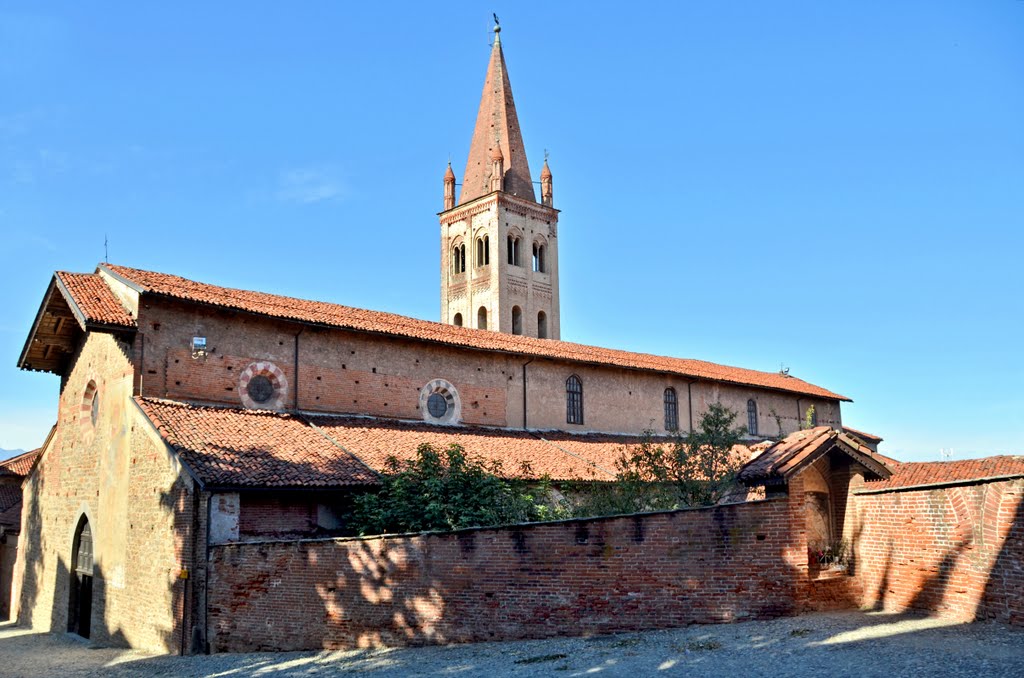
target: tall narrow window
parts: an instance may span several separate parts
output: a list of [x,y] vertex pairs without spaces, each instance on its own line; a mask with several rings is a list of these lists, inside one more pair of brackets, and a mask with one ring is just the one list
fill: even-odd
[[543,339],[548,337],[547,319],[546,315],[544,311],[538,312],[537,327],[538,337]]
[[678,405],[677,394],[674,388],[665,388],[664,395],[664,413],[665,429],[669,431],[674,431],[678,430]]
[[748,424],[748,433],[753,436],[758,436],[758,419],[757,404],[755,400],[749,399],[747,404]]
[[517,335],[523,334],[522,325],[522,312],[520,306],[513,306],[512,311],[512,334]]
[[507,239],[507,260],[509,265],[518,266],[520,265],[520,255],[519,251],[520,245],[520,239],[510,234]]
[[484,242],[482,237],[478,237],[476,240],[476,249],[475,266],[479,267],[484,265]]
[[567,401],[567,423],[572,424],[584,424],[583,396],[583,388],[581,380],[574,374],[568,378],[566,383]]
[[806,419],[809,420],[810,425],[812,428],[818,426],[818,422],[817,411],[814,405],[812,405],[807,408]]
[[465,273],[465,244],[460,245],[456,245],[453,250],[452,255],[453,274]]
[[460,327],[463,326],[463,319],[461,313],[456,313],[453,319],[453,324]]
[[483,239],[483,265],[489,265],[489,236],[485,235]]
[[478,315],[477,324],[478,329],[487,329],[487,311],[485,307],[481,306],[478,311]]
[[533,272],[545,272],[545,263],[544,259],[545,255],[545,246],[539,243],[535,243],[533,247]]

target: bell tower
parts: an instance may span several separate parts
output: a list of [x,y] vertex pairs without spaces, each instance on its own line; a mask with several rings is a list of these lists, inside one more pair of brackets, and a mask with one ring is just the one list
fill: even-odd
[[494,40],[460,194],[455,201],[455,177],[449,165],[444,180],[444,210],[439,214],[441,230],[441,321],[445,323],[541,338],[560,339],[557,239],[558,210],[553,208],[553,183],[546,157],[540,177],[541,201],[537,202],[501,45],[499,24],[494,26]]

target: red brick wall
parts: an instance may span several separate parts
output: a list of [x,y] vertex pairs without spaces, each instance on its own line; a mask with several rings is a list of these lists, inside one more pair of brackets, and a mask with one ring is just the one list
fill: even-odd
[[860,531],[855,537],[856,571],[864,591],[864,604],[879,609],[893,610],[916,609],[932,611],[957,619],[993,618],[1004,622],[1024,625],[1024,506],[1024,479],[934,489],[855,495]]
[[285,541],[214,546],[211,551],[209,629],[213,651],[282,650],[477,641],[645,629],[778,616],[796,611],[800,605],[797,580],[807,572],[793,565],[792,528],[788,501],[780,500],[685,511],[428,535],[332,540]]
[[242,494],[239,516],[239,533],[242,538],[266,535],[276,535],[302,533],[309,533],[315,530],[317,522],[317,501],[261,495],[252,495]]

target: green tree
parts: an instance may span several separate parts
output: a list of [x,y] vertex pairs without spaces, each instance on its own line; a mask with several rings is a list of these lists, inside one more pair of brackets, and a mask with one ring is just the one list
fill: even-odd
[[677,435],[666,441],[655,439],[651,432],[647,432],[639,444],[625,447],[617,463],[616,480],[595,488],[578,503],[576,515],[605,515],[712,505],[721,500],[734,482],[736,474],[744,460],[733,453],[733,448],[745,434],[745,427],[734,427],[737,413],[716,402],[702,415],[697,430],[688,435]]
[[375,534],[459,529],[469,527],[509,524],[549,518],[552,510],[545,502],[546,485],[543,481],[533,488],[522,481],[504,480],[501,463],[468,455],[461,446],[454,444],[441,451],[429,444],[421,444],[413,458],[404,461],[392,456],[388,459],[379,492],[364,494],[356,500],[351,523],[358,534]]

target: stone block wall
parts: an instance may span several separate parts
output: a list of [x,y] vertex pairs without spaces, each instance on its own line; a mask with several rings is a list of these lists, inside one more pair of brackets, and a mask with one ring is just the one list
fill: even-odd
[[797,580],[806,576],[805,551],[791,544],[793,531],[790,501],[776,500],[691,510],[433,534],[355,539],[281,541],[219,545],[210,550],[209,628],[212,651],[285,650],[480,641],[647,629],[773,617],[798,611],[808,596]]
[[856,574],[862,586],[864,606],[893,611],[912,609],[929,611],[960,620],[991,619],[1024,626],[1024,478],[935,488],[868,494],[870,482],[854,496],[858,528],[854,537]]

